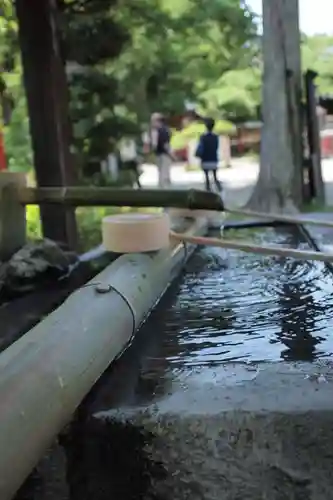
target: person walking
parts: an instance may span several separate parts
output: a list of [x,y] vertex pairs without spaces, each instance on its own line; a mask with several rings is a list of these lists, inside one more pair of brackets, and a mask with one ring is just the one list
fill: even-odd
[[171,134],[163,116],[159,113],[154,113],[151,118],[151,140],[152,150],[154,151],[156,160],[156,165],[158,169],[158,184],[160,188],[168,188],[171,184],[171,170],[172,162],[174,159],[170,148]]
[[201,161],[201,167],[205,175],[205,180],[206,190],[212,191],[211,182],[211,177],[218,191],[221,192],[222,188],[220,181],[218,179],[217,174],[219,159],[218,151],[219,149],[219,139],[218,134],[214,133],[215,121],[210,118],[205,120],[207,132],[201,135],[197,148],[196,155]]

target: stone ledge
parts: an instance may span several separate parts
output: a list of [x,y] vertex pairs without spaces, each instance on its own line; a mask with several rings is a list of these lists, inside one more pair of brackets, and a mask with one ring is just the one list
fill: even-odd
[[[209,500],[257,500],[261,499],[278,500],[292,499],[325,500],[332,498],[333,479],[331,472],[333,453],[333,408],[332,391],[333,371],[329,363],[299,364],[276,363],[255,365],[227,365],[215,372],[214,380],[203,379],[198,370],[172,387],[172,393],[156,400],[147,407],[132,407],[96,413],[86,425],[80,437],[84,445],[78,461],[68,450],[72,470],[76,477],[84,477],[94,492],[94,500],[103,500],[116,491],[123,500],[138,498]],[[112,470],[101,467],[100,455]],[[98,496],[97,484],[103,484],[103,495]]]

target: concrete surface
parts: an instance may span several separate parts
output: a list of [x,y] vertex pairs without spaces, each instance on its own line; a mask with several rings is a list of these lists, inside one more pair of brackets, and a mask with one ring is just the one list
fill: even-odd
[[[225,200],[228,205],[233,207],[245,204],[248,199],[255,183],[258,171],[258,164],[249,162],[236,162],[232,168],[219,170],[219,178],[223,183]],[[200,170],[188,171],[181,165],[174,165],[171,170],[171,177],[172,185],[175,189],[187,187],[192,188],[204,189],[204,179],[203,174]],[[143,165],[143,173],[141,177],[142,185],[146,187],[157,187],[157,168],[153,165]]]
[[[212,371],[213,378],[202,378],[199,370],[191,374],[180,384],[172,387],[171,394],[158,398],[145,407],[130,407],[95,413],[93,420],[86,426],[85,441],[90,441],[86,448],[91,457],[103,456],[114,468],[106,483],[100,475],[101,492],[95,491],[94,500],[103,500],[116,489],[121,500],[136,498],[154,499],[233,500],[287,500],[328,500],[333,498],[333,480],[331,469],[333,456],[332,395],[333,371],[330,364],[284,364],[280,363],[252,366],[228,364]],[[95,481],[100,473],[96,468],[97,462],[90,461],[90,472],[86,472],[88,481]],[[136,482],[145,470],[145,484]],[[84,451],[80,457],[82,466],[88,458]],[[115,445],[105,448],[106,436]],[[131,477],[133,481],[121,477],[121,470],[127,470],[126,478]]]
[[[333,499],[333,477],[331,473],[333,455],[332,398],[333,369],[330,363],[306,364],[267,363],[258,365],[230,364],[212,370],[212,377],[202,377],[200,369],[194,371],[164,394],[156,393],[148,404],[135,406],[126,398],[118,409],[90,412],[95,405],[107,408],[113,397],[111,388],[121,391],[121,381],[111,373],[103,380],[102,399],[93,394],[72,425],[69,433],[61,439],[63,450],[56,446],[51,456],[45,458],[31,482],[35,482],[35,495],[20,496],[20,500],[108,500],[115,497],[124,500],[325,500]],[[120,362],[118,375],[127,373]],[[53,480],[52,488],[45,485],[49,479]]]
[[[259,170],[259,163],[245,158],[232,161],[232,168],[223,168],[219,169],[219,177],[223,184],[224,188],[226,204],[231,207],[235,207],[240,206],[246,203],[251,193],[256,181]],[[171,172],[171,179],[173,187],[183,188],[186,186],[199,188],[204,186],[204,179],[201,170],[188,171],[181,165],[173,165]],[[328,205],[333,205],[333,159],[322,160],[322,171],[325,184],[326,201]],[[157,168],[153,165],[144,165],[141,180],[143,185],[148,187],[157,186]]]

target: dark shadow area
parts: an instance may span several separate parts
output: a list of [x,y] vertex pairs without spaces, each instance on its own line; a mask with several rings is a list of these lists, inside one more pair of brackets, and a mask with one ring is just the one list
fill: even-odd
[[286,361],[313,361],[318,355],[325,354],[318,349],[318,344],[325,339],[319,336],[314,335],[316,329],[316,316],[322,312],[321,309],[315,302],[308,287],[302,287],[296,284],[289,285],[285,283],[281,288],[280,304],[281,316],[281,333],[277,335],[280,342],[286,346],[286,349],[281,352],[281,357]]
[[117,419],[108,419],[101,425],[100,421],[92,419],[85,422],[84,425],[74,424],[69,434],[62,441],[66,451],[67,463],[67,479],[69,487],[69,500],[108,500],[116,495],[123,500],[135,500],[158,497],[149,495],[152,481],[165,477],[166,473],[161,463],[152,461],[149,455],[149,447],[153,445],[155,436],[142,427],[134,426],[125,421],[121,422]]

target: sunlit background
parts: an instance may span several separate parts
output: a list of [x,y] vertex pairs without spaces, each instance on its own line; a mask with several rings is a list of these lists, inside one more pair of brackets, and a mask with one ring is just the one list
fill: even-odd
[[[333,0],[299,0],[300,10],[300,27],[302,31],[308,35],[320,34],[324,33],[333,34]],[[247,3],[254,11],[260,15],[262,11],[262,0],[248,0]]]

